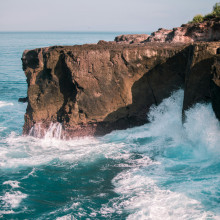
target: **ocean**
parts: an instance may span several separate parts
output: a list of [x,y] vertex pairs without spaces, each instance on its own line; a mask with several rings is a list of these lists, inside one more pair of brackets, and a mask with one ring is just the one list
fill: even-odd
[[[118,33],[95,33],[90,32],[72,33],[68,32],[40,33],[25,33],[1,32],[0,37],[0,219],[55,219],[59,220],[88,219],[168,220],[211,219],[220,219],[220,123],[216,118],[210,104],[197,104],[187,111],[185,124],[183,126],[181,119],[183,96],[183,89],[175,91],[158,106],[152,106],[148,116],[150,123],[130,129],[113,132],[102,137],[94,137],[76,138],[67,141],[59,139],[59,134],[54,138],[49,131],[43,139],[27,136],[22,136],[22,129],[27,103],[18,103],[18,98],[26,97],[27,91],[26,79],[22,69],[21,58],[23,50],[56,45],[69,45],[89,43],[96,43],[100,40],[113,40]],[[58,130],[59,125],[55,125]]]

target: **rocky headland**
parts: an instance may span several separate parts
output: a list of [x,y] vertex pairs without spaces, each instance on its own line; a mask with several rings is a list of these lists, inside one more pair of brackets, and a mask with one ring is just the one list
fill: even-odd
[[76,136],[97,135],[102,135],[117,129],[123,129],[143,124],[148,121],[146,116],[151,105],[157,105],[173,91],[179,88],[184,88],[183,119],[184,121],[184,111],[198,102],[211,102],[216,115],[220,120],[220,41],[220,19],[212,19],[201,23],[183,25],[172,30],[160,29],[150,35],[123,35],[116,37],[114,42],[101,41],[97,44],[76,46],[57,46],[24,51],[22,58],[23,65],[28,85],[28,104],[25,116],[24,134],[29,134],[33,131],[33,127],[38,130],[38,136],[43,136],[45,131],[50,127],[51,123],[59,122],[62,126],[62,136],[68,138]]

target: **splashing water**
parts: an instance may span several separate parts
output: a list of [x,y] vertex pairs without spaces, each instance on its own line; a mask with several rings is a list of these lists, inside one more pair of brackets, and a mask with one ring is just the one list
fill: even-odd
[[8,102],[0,101],[0,108],[7,106],[13,105],[13,103]]
[[181,120],[183,97],[183,91],[179,90],[175,92],[158,106],[153,106],[148,115],[150,123],[143,126],[121,131],[115,131],[101,138],[75,138],[71,140],[62,140],[62,126],[58,124],[52,124],[46,133],[38,124],[32,130],[31,136],[21,136],[26,104],[16,102],[18,98],[26,96],[26,84],[20,61],[21,54],[25,49],[52,45],[69,44],[96,43],[99,39],[111,40],[120,33],[97,34],[93,33],[0,33],[1,62],[0,71],[1,76],[0,85],[0,219],[114,219],[142,220],[154,219],[220,219],[220,164],[219,160],[220,148],[220,127],[210,104],[197,104],[186,112],[186,121],[183,126]]
[[51,123],[48,129],[44,129],[41,123],[37,123],[39,124],[35,124],[30,130],[29,135],[38,138],[43,138],[48,139],[52,138],[61,139],[62,135],[62,124],[58,123]]
[[[58,124],[52,124],[42,139],[19,136],[13,133],[2,141],[0,155],[0,165],[2,172],[3,184],[1,190],[2,194],[0,198],[3,209],[0,213],[0,216],[9,217],[30,217],[30,213],[40,219],[50,218],[65,219],[93,218],[104,219],[220,219],[219,204],[220,183],[219,140],[220,125],[213,112],[210,104],[198,104],[186,112],[187,120],[182,126],[181,118],[183,95],[183,91],[179,90],[166,99],[157,107],[152,107],[148,115],[150,123],[142,126],[122,131],[115,131],[101,138],[77,138],[67,141],[61,140],[62,126]],[[39,130],[36,126],[31,132],[37,132],[31,134],[38,134]]]

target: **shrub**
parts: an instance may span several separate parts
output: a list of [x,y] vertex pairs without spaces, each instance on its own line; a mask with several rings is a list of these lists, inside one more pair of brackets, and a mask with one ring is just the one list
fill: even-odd
[[216,3],[213,8],[213,10],[212,14],[216,17],[220,17],[220,3]]
[[204,17],[200,14],[195,16],[192,21],[188,22],[191,23],[197,23],[205,21],[203,20],[208,20],[214,18],[220,18],[220,3],[216,3],[213,7],[213,11],[210,13],[204,16]]
[[195,16],[194,17],[192,21],[192,23],[198,23],[203,22],[203,15],[199,14]]

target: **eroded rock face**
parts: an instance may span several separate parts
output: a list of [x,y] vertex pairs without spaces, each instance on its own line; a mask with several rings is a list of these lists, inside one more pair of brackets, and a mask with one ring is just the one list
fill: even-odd
[[130,34],[126,35],[122,35],[115,37],[115,42],[125,44],[141,43],[146,40],[147,40],[150,35],[146,34]]
[[[213,65],[216,58],[218,49],[220,46],[220,42],[211,42],[209,43],[197,43],[191,46],[191,51],[189,55],[189,62],[187,68],[185,79],[185,89],[184,93],[183,112],[191,107],[196,103],[200,102],[213,102],[214,100],[211,94],[211,85],[215,77],[213,70]],[[213,83],[217,86],[217,83]]]
[[201,23],[185,24],[180,27],[176,28],[174,28],[171,30],[162,29],[162,28],[157,31],[152,33],[150,37],[145,41],[150,42],[159,42],[180,43],[190,43],[200,41],[216,41],[220,40],[220,20],[218,19],[212,19],[214,20],[205,21]]
[[152,44],[135,46],[129,45],[102,45],[89,45],[66,47],[54,47],[25,51],[22,58],[23,62],[23,67],[27,78],[28,86],[28,105],[25,117],[24,134],[28,134],[35,124],[40,124],[44,130],[49,127],[51,122],[61,122],[66,136],[102,135],[116,129],[123,129],[143,124],[147,122],[146,114],[152,104],[157,104],[161,102],[163,98],[168,97],[172,91],[182,86],[184,82],[184,73],[188,60],[188,50],[186,45],[168,45]]
[[214,58],[214,61],[212,67],[212,79],[210,85],[210,91],[212,103],[212,106],[217,118],[220,120],[220,61],[219,48],[217,50],[217,54]]
[[185,24],[180,27],[174,28],[172,30],[168,30],[163,28],[159,28],[158,30],[154,32],[150,35],[121,35],[116,37],[115,40],[118,43],[124,44],[137,43],[156,42],[165,43],[163,42],[170,43],[186,43],[186,44],[200,41],[204,41],[208,42],[213,41],[219,41],[220,39],[220,21],[219,17],[214,19],[209,20],[199,23],[193,23]]
[[183,107],[183,120],[184,118],[184,112],[198,102],[212,102],[213,108],[218,118],[220,118],[220,42],[205,42],[190,44],[144,43],[146,44],[119,44],[111,42],[100,42],[96,45],[90,45],[41,48],[33,50],[25,51],[22,58],[24,70],[27,78],[28,88],[28,107],[25,115],[24,134],[29,134],[33,126],[37,127],[43,136],[45,130],[49,129],[52,123],[62,123],[62,136],[68,137],[94,135],[103,135],[113,130],[122,129],[144,124],[148,121],[146,116],[150,106],[159,104],[162,100],[170,95],[172,91],[182,87],[185,89]]

